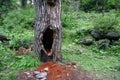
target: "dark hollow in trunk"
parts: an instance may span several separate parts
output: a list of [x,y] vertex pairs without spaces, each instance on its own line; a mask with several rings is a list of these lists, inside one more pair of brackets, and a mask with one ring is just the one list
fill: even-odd
[[47,53],[50,53],[51,51],[52,46],[53,42],[53,30],[52,30],[49,28],[47,28],[43,35],[43,41],[42,39],[43,45]]

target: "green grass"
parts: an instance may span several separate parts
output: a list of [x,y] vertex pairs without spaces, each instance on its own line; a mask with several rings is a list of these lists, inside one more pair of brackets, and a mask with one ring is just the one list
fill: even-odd
[[[17,75],[18,71],[34,68],[38,66],[39,66],[40,63],[37,57],[38,56],[35,56],[34,52],[29,53],[28,55],[16,56],[16,52],[15,49],[17,49],[21,46],[27,47],[32,44],[33,44],[34,31],[33,30],[32,25],[33,27],[32,23],[34,22],[34,8],[30,9],[22,10],[23,9],[18,10],[14,10],[7,14],[2,15],[3,20],[0,25],[0,34],[6,35],[10,40],[9,44],[0,43],[0,78],[3,80],[14,80],[15,76]],[[9,49],[12,48],[14,49]]]
[[[103,51],[98,49],[97,47],[97,43],[95,41],[94,44],[91,46],[86,46],[79,44],[79,42],[82,38],[89,37],[91,36],[89,34],[88,36],[87,30],[92,28],[97,27],[96,24],[101,27],[101,24],[103,24],[104,28],[109,27],[110,24],[112,24],[112,21],[108,23],[108,21],[106,20],[112,19],[114,22],[114,19],[115,15],[119,15],[113,11],[106,13],[105,14],[103,18],[101,13],[93,13],[95,12],[89,13],[80,12],[78,13],[71,13],[70,12],[69,16],[66,14],[68,19],[70,18],[71,22],[69,25],[69,21],[65,24],[67,25],[68,23],[68,26],[63,25],[63,44],[62,48],[63,52],[63,56],[65,60],[65,62],[69,62],[73,61],[77,62],[77,65],[81,67],[83,69],[89,71],[95,76],[97,80],[114,80],[112,79],[119,80],[120,78],[119,76],[120,72],[120,60],[119,57],[120,59],[119,51],[120,53],[119,41],[116,42],[118,43],[114,46],[109,47],[107,50]],[[116,29],[118,29],[120,28],[120,17],[117,17],[117,20],[119,23],[115,24],[113,27]],[[83,51],[82,54],[77,50],[81,50]],[[103,21],[105,21],[104,25],[103,22]],[[65,15],[64,13],[63,17]],[[70,15],[72,16],[70,17],[69,17]]]
[[28,55],[16,56],[16,55],[15,51],[10,50],[8,47],[2,47],[1,45],[0,51],[1,55],[0,53],[0,64],[1,62],[0,67],[0,78],[2,78],[2,80],[14,80],[14,79],[18,72],[19,71],[27,69],[35,68],[35,67],[39,66],[40,62],[39,61],[33,52],[29,53]]

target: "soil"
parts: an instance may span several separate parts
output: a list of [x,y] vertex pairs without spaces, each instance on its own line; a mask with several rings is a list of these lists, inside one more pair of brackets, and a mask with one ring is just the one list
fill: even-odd
[[[46,63],[42,63],[39,67],[31,71],[28,71],[20,72],[17,77],[16,80],[93,80],[93,79],[89,73],[85,71],[80,70],[82,69],[77,68],[76,63],[71,63],[66,65],[58,62],[59,63],[47,62]],[[46,79],[37,79],[35,76],[34,71],[40,71],[38,72],[42,73],[46,72],[45,69],[46,68],[47,68],[47,74]]]

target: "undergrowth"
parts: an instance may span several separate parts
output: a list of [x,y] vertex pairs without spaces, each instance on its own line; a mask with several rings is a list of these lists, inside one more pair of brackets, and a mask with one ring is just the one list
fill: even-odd
[[[120,46],[119,46],[119,41],[117,41],[114,43],[114,45],[112,45],[107,49],[106,50],[100,50],[98,48],[97,42],[94,41],[93,43],[93,45],[89,46],[82,45],[79,43],[81,39],[84,39],[84,38],[91,38],[91,36],[90,36],[89,31],[90,29],[92,29],[92,28],[100,28],[104,30],[110,30],[113,29],[113,30],[117,30],[118,31],[120,29],[120,16],[118,16],[116,17],[116,15],[120,15],[117,12],[114,12],[114,10],[113,11],[108,12],[104,14],[104,16],[101,14],[100,13],[94,13],[94,12],[91,12],[91,13],[84,13],[84,12],[80,12],[80,13],[70,13],[70,14],[67,14],[67,16],[65,16],[63,15],[63,19],[68,16],[68,19],[70,18],[71,21],[71,23],[69,24],[69,19],[67,23],[64,23],[64,20],[63,20],[63,46],[62,46],[62,50],[63,50],[63,57],[65,58],[63,59],[63,63],[65,59],[66,62],[72,62],[73,61],[77,62],[77,65],[80,66],[83,69],[88,71],[91,71],[91,74],[92,74],[92,70],[93,72],[97,72],[93,75],[97,77],[96,79],[100,79],[100,80],[112,80],[112,79],[119,80],[120,79],[119,72],[120,71],[120,58],[119,52],[120,52]],[[72,16],[74,14],[74,16]],[[71,17],[69,17],[71,15]],[[67,21],[67,19],[65,19]]]
[[26,55],[17,56],[16,54],[16,50],[18,50],[18,48],[22,46],[26,48],[28,48],[29,45],[33,44],[33,35],[34,37],[33,30],[34,16],[35,12],[34,14],[34,8],[30,9],[22,10],[15,10],[10,12],[10,13],[2,15],[2,20],[3,18],[2,22],[0,22],[1,26],[0,24],[0,34],[3,35],[7,36],[10,40],[9,42],[5,43],[0,42],[0,79],[5,80],[14,80],[19,71],[27,69],[34,68],[38,66],[39,66],[40,63],[37,57],[33,52],[29,53]]
[[[1,44],[0,49],[0,54],[1,52],[0,57],[0,65],[1,63],[0,68],[0,78],[2,78],[2,80],[14,80],[12,79],[15,78],[16,72],[20,71],[18,70],[23,70],[36,67],[39,65],[39,61],[35,55],[33,55],[35,54],[31,52],[30,54],[29,52],[29,55],[16,56],[16,52],[9,49],[8,47],[4,46],[4,48]],[[10,77],[14,77],[12,78]]]

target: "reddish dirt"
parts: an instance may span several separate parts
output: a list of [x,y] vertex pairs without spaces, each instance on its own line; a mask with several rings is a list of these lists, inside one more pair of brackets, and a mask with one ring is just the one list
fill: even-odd
[[72,70],[71,72],[71,69],[66,66],[65,66],[61,64],[61,65],[57,63],[56,64],[52,62],[46,62],[48,63],[44,63],[36,70],[42,72],[44,71],[44,68],[48,68],[48,73],[47,80],[63,80],[65,79],[68,80],[66,79],[71,80],[68,78],[70,78]]
[[48,54],[51,53],[51,50],[47,49],[46,50],[46,51]]
[[[47,80],[93,80],[92,77],[87,73],[89,72],[83,71],[79,69],[75,66],[76,64],[77,63],[72,63],[68,65],[65,65],[60,63],[46,62],[47,63],[43,63],[36,69],[34,71],[38,71],[42,72],[46,71],[43,69],[48,68]],[[27,76],[25,76],[25,71],[23,75],[23,71],[22,73],[18,75],[17,80],[36,80],[34,76],[27,78]],[[31,73],[33,76],[33,71],[31,71],[32,72],[28,72]],[[21,78],[23,79],[20,79]]]

